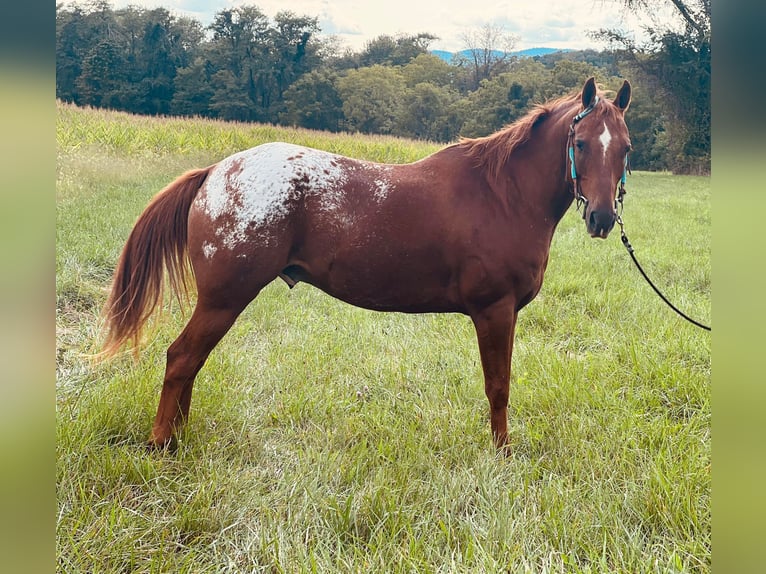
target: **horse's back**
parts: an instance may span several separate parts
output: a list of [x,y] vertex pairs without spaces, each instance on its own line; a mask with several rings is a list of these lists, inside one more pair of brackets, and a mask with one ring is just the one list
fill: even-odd
[[438,181],[441,174],[426,162],[398,165],[357,160],[324,151],[287,143],[276,142],[261,145],[230,156],[214,166],[192,205],[191,215],[198,230],[206,228],[202,233],[209,247],[202,251],[238,251],[250,244],[273,244],[282,230],[300,225],[308,232],[319,233],[342,240],[351,235],[358,237],[423,224],[442,211],[439,206],[449,202],[447,185]]

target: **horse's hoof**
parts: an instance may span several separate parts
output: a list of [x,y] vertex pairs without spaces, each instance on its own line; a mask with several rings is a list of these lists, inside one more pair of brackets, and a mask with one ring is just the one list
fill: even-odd
[[505,443],[495,445],[495,452],[498,459],[502,458],[505,459],[510,459],[512,456],[512,451],[510,443],[504,442]]
[[173,453],[177,451],[178,447],[178,442],[175,436],[163,441],[150,438],[145,444],[146,450],[151,453],[161,451]]

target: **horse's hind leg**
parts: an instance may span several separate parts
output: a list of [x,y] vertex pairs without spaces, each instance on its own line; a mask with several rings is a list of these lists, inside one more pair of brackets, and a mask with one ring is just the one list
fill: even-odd
[[173,436],[188,418],[194,379],[212,350],[230,328],[245,305],[231,306],[214,306],[199,299],[190,320],[180,335],[168,348],[166,370],[159,405],[149,441],[151,447],[161,447],[170,443]]

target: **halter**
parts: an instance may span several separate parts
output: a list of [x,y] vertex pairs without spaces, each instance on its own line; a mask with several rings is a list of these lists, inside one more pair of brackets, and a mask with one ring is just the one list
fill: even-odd
[[[574,116],[570,125],[567,142],[567,160],[570,166],[569,175],[571,177],[573,192],[576,203],[576,209],[579,211],[582,205],[582,217],[584,220],[588,204],[588,200],[583,194],[579,183],[575,165],[574,146],[575,127],[577,123],[592,112],[600,100],[599,96],[594,96],[593,103]],[[621,178],[615,201],[615,210],[618,214],[618,221],[622,213],[623,201],[623,197],[626,193],[625,186],[629,169],[628,154],[626,154],[624,161],[624,169]]]

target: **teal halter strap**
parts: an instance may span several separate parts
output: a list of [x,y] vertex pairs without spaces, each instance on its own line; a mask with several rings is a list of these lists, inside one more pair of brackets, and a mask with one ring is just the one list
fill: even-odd
[[[591,104],[580,112],[573,118],[570,126],[567,147],[567,154],[570,166],[570,174],[573,184],[575,197],[577,200],[578,204],[583,203],[587,204],[587,199],[582,194],[579,189],[577,181],[577,173],[575,165],[574,146],[575,125],[585,117],[591,113],[600,100],[597,95]],[[624,187],[627,181],[628,163],[628,154],[626,154],[624,161],[624,167],[620,182],[620,197],[625,194]]]
[[591,113],[599,101],[599,97],[595,96],[591,105],[584,109],[575,116],[574,117],[570,126],[568,142],[568,155],[570,163],[570,167],[571,177],[574,183],[577,178],[574,155],[574,129],[576,124],[585,117]]

